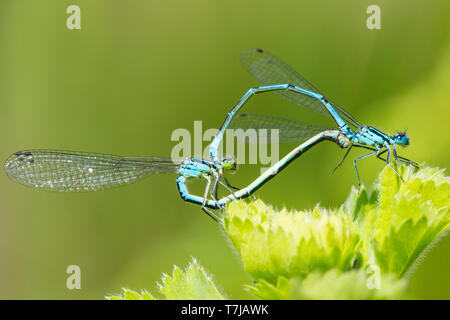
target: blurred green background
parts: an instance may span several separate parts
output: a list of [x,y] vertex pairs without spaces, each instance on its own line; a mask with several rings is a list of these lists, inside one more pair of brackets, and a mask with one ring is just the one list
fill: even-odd
[[[355,115],[360,121],[390,133],[407,128],[412,146],[399,151],[401,155],[426,164],[445,168],[450,166],[448,125],[450,114],[450,1],[365,0],[351,1],[173,1],[3,0],[0,4],[0,158],[4,160],[14,151],[32,148],[50,148],[102,152],[123,155],[150,155],[169,156],[175,143],[170,138],[174,129],[183,128],[193,131],[193,120],[202,120],[204,129],[218,127],[228,111],[248,88],[257,84],[239,64],[238,53],[244,49],[259,47],[271,51],[299,71],[328,97]],[[118,292],[122,286],[134,289],[146,288],[153,292],[163,272],[170,273],[174,264],[185,267],[193,255],[208,270],[231,298],[251,298],[241,287],[250,282],[222,231],[195,205],[183,202],[179,197],[174,176],[155,176],[130,186],[109,191],[83,194],[55,194],[31,190],[10,181],[2,169],[0,176],[0,298],[102,299],[105,294]],[[325,142],[303,156],[257,194],[269,203],[290,208],[310,208],[319,202],[324,206],[337,207],[344,201],[356,179],[350,160],[332,176],[331,171],[343,155],[343,151]],[[439,242],[412,274],[408,295],[414,298],[450,298],[450,236]],[[266,113],[323,124],[332,124],[331,120],[302,110],[275,95],[265,94],[252,99],[244,111]],[[382,162],[373,159],[362,161],[359,168],[364,182],[370,186],[383,166]],[[66,267],[72,264],[80,265],[82,274],[82,290],[66,290]],[[81,6],[82,30],[68,30],[66,9],[71,3]],[[372,4],[380,5],[382,30],[368,30],[366,8]],[[258,166],[243,166],[242,172],[230,178],[235,184],[244,185],[258,173]],[[280,152],[285,153],[293,146],[282,146]]]

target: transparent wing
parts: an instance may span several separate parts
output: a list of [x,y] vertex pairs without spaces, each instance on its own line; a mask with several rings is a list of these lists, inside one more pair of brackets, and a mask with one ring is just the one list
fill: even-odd
[[[312,125],[301,122],[266,115],[256,114],[236,114],[229,126],[229,128],[246,130],[251,129],[257,130],[266,128],[268,137],[270,136],[270,130],[277,129],[279,130],[279,143],[300,143],[321,132],[335,128]],[[266,142],[270,143],[269,137]]]
[[[283,62],[269,52],[261,49],[250,49],[240,53],[240,60],[245,69],[263,85],[286,84],[291,84],[316,93],[321,94],[317,89],[287,64]],[[320,101],[311,97],[300,93],[288,91],[277,91],[277,94],[298,105],[327,116],[330,116],[329,112]],[[342,118],[351,124],[359,127],[359,123],[347,112],[338,106],[332,103],[333,106]]]
[[122,185],[132,183],[150,174],[171,173],[176,173],[179,164],[174,163],[169,159],[154,157],[123,157],[103,154],[52,150],[30,150],[13,153],[7,160],[4,165],[5,170],[9,177],[20,184],[37,189],[59,192],[83,192],[110,189]]

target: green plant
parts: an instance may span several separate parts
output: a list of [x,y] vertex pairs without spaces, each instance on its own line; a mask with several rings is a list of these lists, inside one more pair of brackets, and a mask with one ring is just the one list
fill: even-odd
[[[215,286],[211,278],[197,262],[194,258],[184,272],[175,265],[171,276],[163,274],[162,283],[158,285],[159,290],[165,299],[179,300],[184,299],[208,299],[213,300],[224,299],[224,297]],[[153,300],[157,299],[145,290],[140,293],[124,288],[122,294],[118,296],[116,295],[106,297],[112,300]]]
[[[450,179],[439,168],[424,168],[414,172],[410,166],[398,168],[406,182],[401,182],[399,177],[387,166],[381,173],[374,188],[368,190],[363,187],[359,190],[353,188],[345,203],[337,209],[327,209],[317,206],[309,211],[276,210],[258,199],[249,203],[242,201],[235,201],[229,204],[222,225],[237,251],[247,272],[254,280],[253,284],[244,287],[259,299],[385,299],[400,298],[405,290],[409,273],[426,250],[431,247],[433,242],[444,234],[450,222]],[[164,299],[220,299],[224,298],[205,271],[195,261],[183,272],[175,266],[172,276],[163,276],[163,284],[159,286]],[[121,295],[110,297],[116,299],[143,298],[155,299],[145,291],[141,295],[125,289]]]

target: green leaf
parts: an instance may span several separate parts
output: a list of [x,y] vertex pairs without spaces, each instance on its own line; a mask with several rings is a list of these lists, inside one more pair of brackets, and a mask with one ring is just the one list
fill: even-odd
[[[448,227],[450,220],[450,179],[444,175],[444,171],[437,168],[425,168],[415,172],[410,167],[401,167],[400,171],[406,183],[396,184],[397,175],[387,166],[380,175],[380,204],[377,210],[377,216],[372,226],[372,232],[365,230],[366,234],[364,238],[367,244],[369,232],[373,237],[373,252],[383,273],[392,273],[399,277],[403,277],[438,236]],[[364,253],[369,255],[369,249]]]
[[[179,300],[183,299],[190,300],[215,300],[224,299],[224,296],[219,292],[212,279],[198,263],[194,258],[189,265],[184,271],[176,266],[175,265],[171,276],[164,274],[162,280],[162,284],[158,284],[159,289],[162,294],[164,299],[175,300]],[[140,294],[129,289],[123,289],[122,294],[117,295],[107,296],[106,299],[113,300],[157,300],[151,294],[144,290]]]
[[357,224],[350,215],[342,210],[334,210],[330,211],[319,207],[310,212],[290,212],[285,209],[277,212],[272,207],[265,205],[260,199],[248,204],[243,201],[236,201],[229,205],[227,211],[227,216],[224,220],[224,225],[227,232],[240,255],[246,270],[254,279],[262,279],[275,284],[280,275],[290,278],[295,276],[302,277],[313,271],[319,270],[323,272],[333,268],[338,268],[343,271],[351,269],[354,261],[359,252],[360,240]]
[[121,295],[117,295],[107,296],[106,299],[111,300],[157,300],[153,296],[143,289],[140,294],[136,292],[129,289],[124,288],[122,289],[122,293]]
[[354,187],[352,187],[350,194],[345,202],[342,207],[344,211],[348,212],[352,216],[354,220],[361,222],[366,218],[367,210],[376,207],[379,194],[378,189],[372,190],[367,190],[363,185],[359,190]]
[[162,280],[162,284],[158,284],[160,292],[164,295],[166,299],[177,300],[185,299],[192,300],[215,300],[224,299],[224,296],[219,292],[212,279],[198,263],[194,258],[187,269],[183,271],[179,268],[176,265],[171,276],[164,274]]
[[335,269],[331,269],[325,273],[313,272],[303,279],[297,278],[287,278],[280,275],[275,285],[264,280],[255,283],[251,286],[247,286],[246,289],[260,299],[284,300],[293,299],[331,299],[335,300],[362,299],[398,299],[403,295],[406,285],[406,281],[397,281],[391,276],[381,276],[378,280],[378,289],[372,285],[371,274],[366,274],[363,269],[344,272]]
[[441,169],[433,168],[425,168],[414,172],[413,168],[404,166],[397,169],[404,179],[404,183],[392,169],[387,167],[381,172],[377,185],[370,191],[363,187],[359,190],[352,189],[347,200],[339,209],[333,210],[316,207],[311,211],[290,211],[283,209],[278,211],[259,200],[248,203],[244,201],[235,201],[228,206],[227,215],[224,219],[224,227],[240,255],[246,271],[259,283],[272,285],[271,291],[275,296],[280,294],[279,289],[275,295],[273,288],[284,288],[279,282],[283,279],[301,281],[311,274],[326,274],[330,269],[345,273],[354,268],[368,270],[375,267],[383,275],[400,278],[405,276],[427,248],[448,227],[450,220],[450,180]]

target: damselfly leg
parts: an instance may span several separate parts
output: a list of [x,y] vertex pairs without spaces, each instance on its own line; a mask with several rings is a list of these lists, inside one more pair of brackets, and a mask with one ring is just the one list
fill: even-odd
[[359,189],[361,185],[358,170],[356,164],[357,161],[361,160],[370,156],[375,155],[378,153],[378,150],[377,150],[370,153],[359,157],[354,160],[353,162],[357,177]]
[[386,149],[384,150],[387,150],[386,163],[400,178],[403,183],[404,181],[401,175],[392,167],[390,163],[390,158],[391,150],[389,146],[390,145],[386,145]]
[[[397,156],[399,162],[401,162],[405,164],[410,165],[416,168],[419,168],[419,165],[415,162],[409,159],[399,156]],[[383,154],[387,152],[387,150],[385,149],[377,155],[377,158],[383,161],[384,162],[388,159],[381,157]]]
[[350,151],[354,145],[352,144],[348,149],[345,154],[341,161],[338,164],[332,171],[332,174],[340,167],[346,158]]
[[208,193],[211,189],[211,179],[208,175],[204,178],[208,181],[207,182],[204,193],[202,205],[202,210],[210,217],[215,221],[218,222],[219,220],[219,218],[216,214],[206,207],[206,204]]

